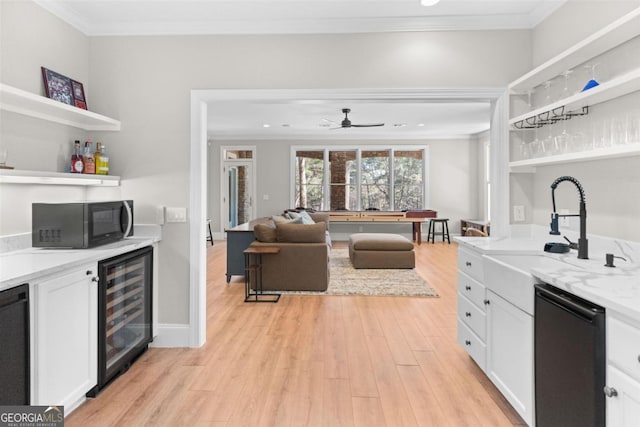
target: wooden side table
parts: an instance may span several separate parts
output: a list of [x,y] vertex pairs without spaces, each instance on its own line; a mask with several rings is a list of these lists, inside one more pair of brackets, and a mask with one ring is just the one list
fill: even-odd
[[[266,254],[278,254],[281,248],[273,247],[249,247],[243,251],[245,258],[245,298],[244,302],[249,302],[253,303],[260,302],[267,302],[278,303],[281,294],[277,293],[267,293],[263,292],[262,273],[262,256]],[[251,288],[252,278],[256,288],[252,292]]]

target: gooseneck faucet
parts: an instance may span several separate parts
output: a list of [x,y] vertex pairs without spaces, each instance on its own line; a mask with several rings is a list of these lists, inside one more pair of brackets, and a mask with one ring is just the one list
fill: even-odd
[[[553,213],[551,215],[550,234],[555,235],[560,235],[558,221],[559,217],[564,217],[579,216],[580,222],[580,236],[578,242],[578,259],[588,259],[588,241],[586,237],[586,209],[584,189],[576,178],[569,176],[561,176],[551,184],[552,194]],[[555,191],[559,183],[564,181],[568,181],[573,183],[577,187],[580,197],[579,214],[563,214],[561,215],[556,212]]]

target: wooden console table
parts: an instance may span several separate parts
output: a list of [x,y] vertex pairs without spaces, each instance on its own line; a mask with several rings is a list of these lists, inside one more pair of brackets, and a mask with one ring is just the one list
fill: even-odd
[[431,210],[411,210],[406,212],[386,211],[333,211],[329,212],[330,216],[330,222],[382,222],[386,223],[401,222],[408,222],[412,223],[412,229],[413,241],[421,244],[422,238],[421,225],[428,218],[437,218],[437,211]]

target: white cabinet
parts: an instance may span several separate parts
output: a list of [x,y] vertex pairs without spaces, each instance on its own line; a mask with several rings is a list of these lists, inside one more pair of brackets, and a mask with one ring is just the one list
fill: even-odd
[[474,360],[482,370],[486,372],[486,318],[484,305],[485,295],[485,288],[482,282],[483,275],[481,254],[469,249],[459,247],[458,254],[458,325],[457,338],[458,342]]
[[487,291],[487,368],[486,372],[491,380],[528,425],[533,425],[534,402],[533,395],[533,317],[488,289]]
[[636,427],[640,418],[640,325],[614,313],[607,313],[607,375],[605,391],[607,398],[607,425],[618,427]]
[[90,263],[69,273],[34,283],[35,298],[33,334],[32,405],[64,405],[67,414],[83,401],[86,393],[97,384],[97,263]]

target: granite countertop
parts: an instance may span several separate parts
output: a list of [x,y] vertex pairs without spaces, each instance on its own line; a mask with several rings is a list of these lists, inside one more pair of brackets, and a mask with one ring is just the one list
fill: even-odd
[[[473,237],[456,237],[461,246],[471,247],[513,268],[526,272],[541,281],[565,290],[592,302],[636,320],[640,322],[640,244],[621,240],[589,236],[589,260],[577,259],[577,251],[573,250],[565,254],[551,254],[543,251],[544,243],[554,241],[565,241],[561,238],[539,233],[529,236],[499,238]],[[614,260],[615,268],[604,266],[606,252],[626,258]]]
[[113,243],[90,249],[54,249],[34,248],[30,247],[8,251],[0,253],[0,291],[4,290],[48,276],[73,269],[88,263],[95,262],[151,245],[161,240],[159,229],[157,233],[144,233]]

